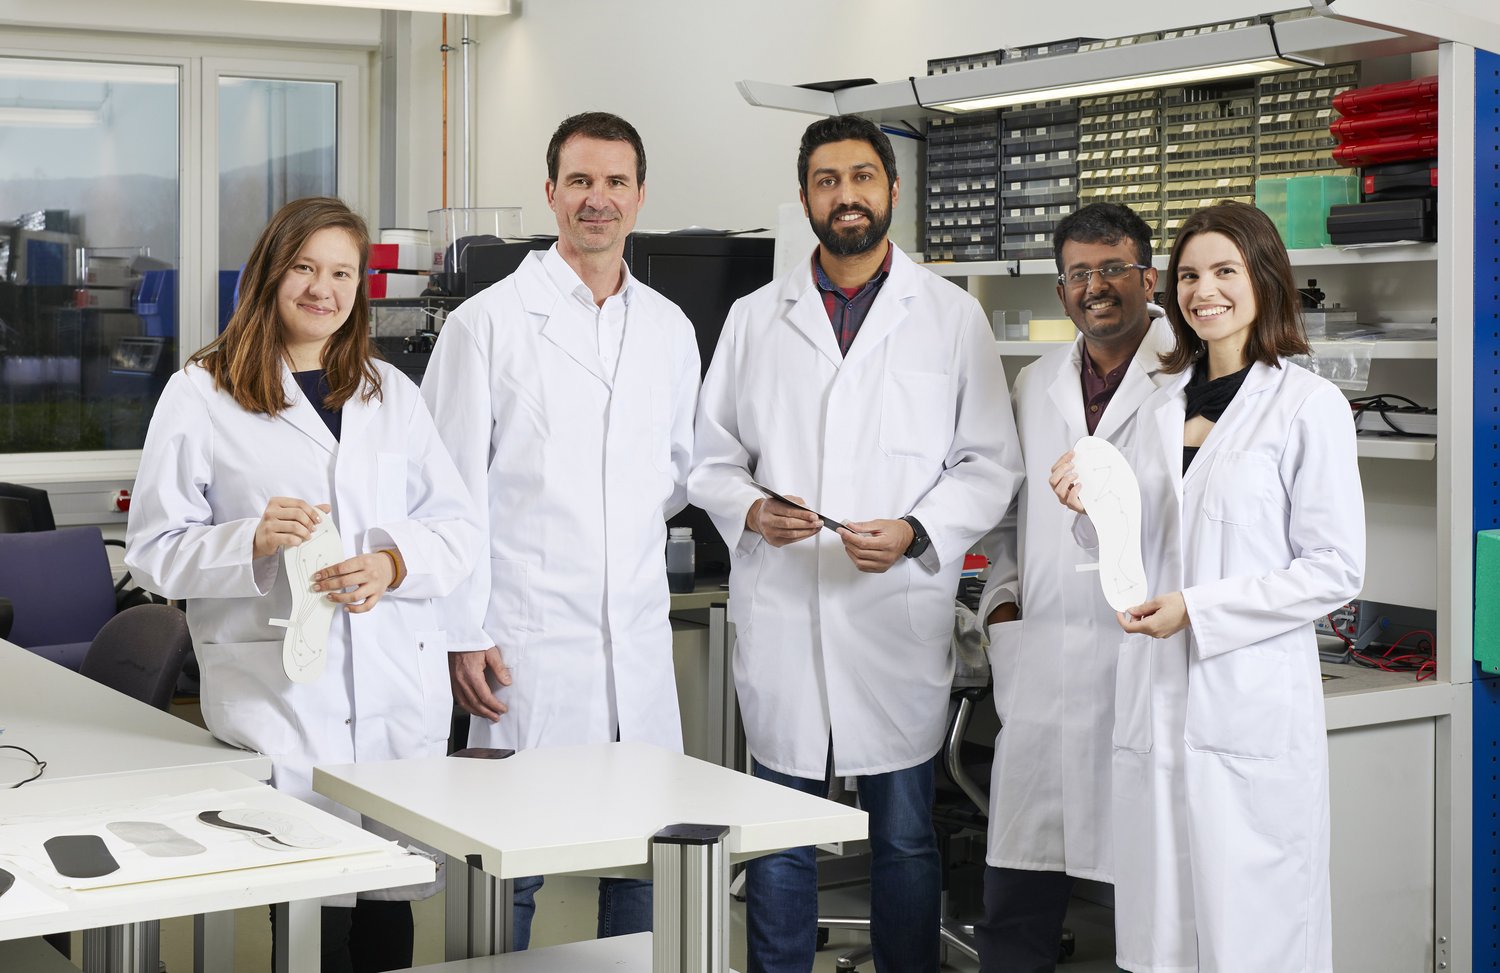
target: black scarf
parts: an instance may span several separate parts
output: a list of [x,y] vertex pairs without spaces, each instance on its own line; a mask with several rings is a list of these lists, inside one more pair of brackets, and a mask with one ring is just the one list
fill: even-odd
[[1201,415],[1214,423],[1218,421],[1241,387],[1250,369],[1250,365],[1236,372],[1210,381],[1207,376],[1207,365],[1205,359],[1200,358],[1186,387],[1186,420]]

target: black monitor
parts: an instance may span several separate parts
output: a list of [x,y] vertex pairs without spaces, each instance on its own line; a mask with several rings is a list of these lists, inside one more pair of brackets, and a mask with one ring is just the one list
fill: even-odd
[[624,255],[633,275],[677,304],[692,322],[696,332],[702,370],[706,372],[725,320],[733,302],[772,280],[774,265],[774,238],[705,236],[689,234],[633,234]]
[[[729,309],[735,301],[771,281],[774,273],[774,238],[729,237],[688,234],[634,234],[629,241],[624,256],[634,276],[680,306],[695,328],[702,372],[706,373]],[[690,505],[668,523],[673,527],[693,527],[697,578],[701,581],[727,578],[730,566],[728,549],[705,511]]]

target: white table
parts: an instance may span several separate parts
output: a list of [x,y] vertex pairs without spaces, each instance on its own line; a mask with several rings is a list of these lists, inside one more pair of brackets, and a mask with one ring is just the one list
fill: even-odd
[[[723,825],[728,830],[719,847],[735,862],[790,847],[865,838],[869,827],[865,812],[643,743],[617,743],[527,750],[501,761],[437,757],[314,768],[314,790],[441,850],[450,857],[505,881],[523,876],[564,873],[655,878],[658,917],[663,903],[679,901],[701,915],[722,915],[727,889],[714,880],[686,889],[676,867],[663,869],[669,855],[658,851],[653,870],[653,836],[663,828],[680,823]],[[449,960],[495,951],[495,942],[467,931],[456,937],[450,908]],[[510,912],[507,894],[488,904],[494,924],[503,928]],[[463,869],[449,867],[448,894],[453,897]],[[465,909],[472,920],[479,910]],[[655,936],[664,936],[660,920]]]
[[[44,774],[21,789],[26,790],[59,781],[124,775],[160,769],[229,766],[259,781],[271,777],[270,758],[233,748],[214,739],[206,730],[131,698],[5,640],[0,642],[0,744],[21,745],[49,763]],[[16,751],[0,750],[0,790],[31,775],[31,762]]]
[[651,973],[653,958],[652,933],[630,935],[470,959],[414,968],[407,973]]
[[[287,961],[289,973],[315,973],[319,969],[317,898],[434,880],[435,866],[429,859],[393,848],[309,861],[287,862],[246,869],[82,891],[49,889],[66,907],[64,911],[0,919],[0,940],[20,939],[83,928],[136,924],[171,917],[291,902],[287,937],[291,948]],[[238,792],[253,788],[256,806],[287,812],[310,821],[326,833],[335,835],[354,826],[224,767],[135,773],[105,781],[80,780],[5,792],[0,802],[0,817],[75,813],[79,807],[132,803],[207,790]],[[20,877],[27,874],[21,867],[5,866]]]
[[[206,730],[129,697],[0,638],[0,743],[23,747],[48,764],[43,774],[14,793],[70,781],[122,777],[155,770],[221,767],[232,768],[257,781],[271,777],[271,761],[267,757],[233,748],[214,739]],[[127,949],[140,952],[139,961],[154,971],[155,928],[89,930],[84,936],[85,969],[114,968],[122,964],[108,957]],[[8,787],[31,776],[35,768],[30,759],[16,750],[0,750],[0,794],[9,795]],[[224,937],[232,934],[232,916],[205,916],[196,923],[205,940],[220,939],[221,952],[228,952]],[[9,805],[0,797],[0,812]]]

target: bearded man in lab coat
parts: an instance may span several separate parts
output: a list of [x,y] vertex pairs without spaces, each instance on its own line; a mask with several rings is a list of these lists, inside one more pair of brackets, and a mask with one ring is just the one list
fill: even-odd
[[1137,410],[1157,386],[1161,354],[1174,348],[1171,327],[1151,300],[1156,283],[1150,227],[1127,207],[1095,202],[1061,220],[1054,235],[1058,298],[1079,331],[1076,339],[1021,370],[1012,397],[1028,478],[1010,514],[986,546],[993,563],[980,608],[989,625],[995,705],[1001,722],[992,774],[985,879],[985,920],[975,925],[982,973],[1041,973],[1055,968],[1068,900],[1076,878],[1112,883],[1111,770],[1116,661],[1121,637],[1114,613],[1103,597],[1096,572],[1078,573],[1075,564],[1093,560],[1071,538],[1075,514],[1058,504],[1048,481],[1052,464],[1086,434],[1103,438],[1124,450],[1135,436]]
[[[798,163],[801,200],[821,245],[791,272],[733,305],[704,383],[689,497],[712,515],[732,554],[731,608],[738,630],[733,669],[756,776],[811,793],[826,794],[830,776],[856,777],[862,806],[870,813],[872,942],[877,971],[919,973],[938,970],[940,867],[931,817],[933,762],[944,733],[953,665],[951,646],[954,597],[965,552],[1000,521],[1019,481],[1021,461],[1002,369],[984,312],[965,291],[917,266],[886,238],[900,186],[889,139],[868,120],[841,115],[813,123],[803,135]],[[809,970],[816,945],[817,877],[813,848],[798,848],[749,863],[746,948],[750,973]],[[844,524],[835,532],[808,510],[764,497],[758,483]]]
[[[646,156],[637,130],[618,116],[595,112],[571,116],[555,131],[547,151],[546,195],[560,234],[554,248],[529,255],[515,273],[466,302],[447,318],[421,387],[454,461],[482,511],[490,550],[473,577],[449,602],[450,625],[465,634],[449,642],[454,698],[474,716],[469,744],[518,749],[626,739],[682,751],[664,559],[666,520],[684,505],[700,370],[693,326],[677,306],[629,274],[622,252],[645,196]],[[648,881],[605,879],[600,883],[598,935],[622,935],[651,929],[651,889]],[[539,876],[515,881],[515,945],[527,946]]]

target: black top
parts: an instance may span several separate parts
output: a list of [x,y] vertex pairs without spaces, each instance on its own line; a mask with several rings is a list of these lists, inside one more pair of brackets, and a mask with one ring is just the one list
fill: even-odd
[[[1201,415],[1216,424],[1243,384],[1251,366],[1213,380],[1208,380],[1206,360],[1200,359],[1195,365],[1193,373],[1186,387],[1186,411],[1185,420]],[[1184,446],[1183,469],[1184,475],[1200,449],[1196,446]]]
[[332,434],[335,440],[339,440],[341,433],[341,410],[327,408],[324,403],[329,391],[326,375],[323,369],[316,369],[306,371],[294,372],[293,376],[302,391]]

